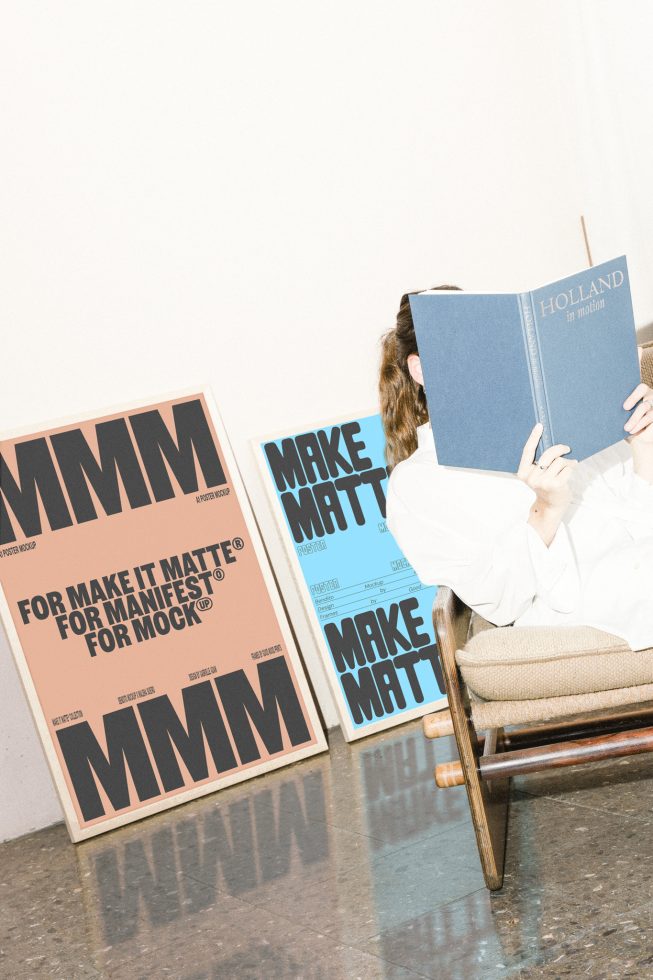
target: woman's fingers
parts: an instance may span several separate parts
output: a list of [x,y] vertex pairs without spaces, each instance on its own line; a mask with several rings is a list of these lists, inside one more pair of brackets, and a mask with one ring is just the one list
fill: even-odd
[[546,470],[541,471],[543,480],[554,478],[562,475],[562,480],[567,480],[570,476],[573,469],[578,462],[576,459],[567,459],[563,457],[558,457],[548,466]]
[[525,444],[517,473],[518,477],[525,480],[537,479],[538,475],[547,472],[554,461],[570,451],[570,446],[563,444],[556,444],[543,451],[537,464],[534,463],[536,449],[542,434],[543,424],[537,422]]
[[561,456],[552,461],[546,468],[542,469],[538,466],[533,466],[525,481],[531,488],[537,491],[542,490],[551,490],[564,485],[568,482],[572,471],[578,461],[565,458]]
[[542,506],[564,513],[572,498],[572,488],[570,482],[570,477],[578,461],[564,458],[571,448],[565,444],[556,444],[548,448],[541,454],[538,464],[534,463],[535,452],[543,429],[542,423],[538,423],[533,429],[524,447],[517,476],[535,492],[537,498]]
[[640,383],[631,393],[626,399],[623,404],[623,408],[628,410],[634,407],[639,400],[653,393],[653,391],[644,383]]
[[542,423],[538,422],[532,430],[524,446],[517,473],[520,478],[524,479],[529,471],[530,467],[533,463],[537,446],[541,437],[543,429]]
[[555,459],[571,451],[570,446],[563,444],[555,444],[544,451],[538,461],[538,466],[548,468]]
[[653,440],[653,410],[644,416],[625,436],[626,441],[632,444],[633,440],[642,438],[647,441]]
[[632,434],[644,427],[651,421],[651,405],[648,401],[640,403],[634,411],[629,419],[624,426],[625,430]]

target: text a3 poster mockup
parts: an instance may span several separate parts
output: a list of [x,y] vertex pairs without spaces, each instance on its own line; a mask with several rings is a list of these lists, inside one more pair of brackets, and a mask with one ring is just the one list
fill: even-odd
[[76,841],[328,748],[224,429],[207,392],[197,392],[53,426],[44,431],[3,438],[0,444],[0,610],[63,806],[71,837]]
[[423,585],[395,542],[385,523],[385,494],[388,473],[384,457],[385,439],[379,414],[343,418],[306,429],[272,435],[254,446],[266,487],[325,668],[346,739],[353,740],[437,709],[446,703],[432,622],[432,609],[436,588]]

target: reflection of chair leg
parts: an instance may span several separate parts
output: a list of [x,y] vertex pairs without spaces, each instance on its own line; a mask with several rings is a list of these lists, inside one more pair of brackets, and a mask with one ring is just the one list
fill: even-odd
[[503,736],[502,730],[488,732],[483,740],[479,740],[473,725],[467,692],[459,673],[455,658],[456,650],[462,648],[466,643],[470,612],[449,588],[439,587],[434,606],[434,623],[439,653],[442,665],[453,731],[457,745],[483,872],[487,887],[493,891],[502,887],[509,798],[509,779],[497,779],[487,783],[480,779],[479,768],[482,753],[491,754],[500,749]]

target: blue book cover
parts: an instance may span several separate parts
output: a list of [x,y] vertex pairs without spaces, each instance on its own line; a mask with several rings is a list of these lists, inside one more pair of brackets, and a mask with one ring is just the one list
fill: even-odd
[[626,257],[622,256],[530,292],[493,294],[435,291],[410,296],[410,301],[438,461],[444,465],[516,473],[525,442],[537,421],[543,422],[543,432],[536,454],[537,460],[547,447],[559,443],[571,446],[567,457],[582,460],[626,437],[623,426],[632,412],[622,408],[625,399],[641,380]]
[[308,429],[301,429],[257,441],[257,455],[266,486],[318,646],[347,740],[355,739],[427,713],[446,703],[432,620],[432,608],[437,589],[422,583],[399,549],[385,522],[386,491],[388,476],[384,454],[385,438],[379,413],[350,417]]

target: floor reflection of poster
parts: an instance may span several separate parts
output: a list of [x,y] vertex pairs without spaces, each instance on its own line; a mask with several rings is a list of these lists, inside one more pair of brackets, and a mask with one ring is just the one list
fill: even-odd
[[384,436],[379,414],[353,416],[256,441],[255,452],[335,700],[345,738],[350,741],[419,716],[446,704],[432,624],[432,607],[437,589],[423,585],[397,546],[385,523],[387,472],[384,456]]
[[[360,976],[360,952],[333,941],[342,904],[339,875],[353,865],[360,869],[365,894],[370,894],[371,884],[366,885],[368,840],[356,832],[358,824],[352,803],[356,799],[349,768],[339,763],[336,780],[329,755],[318,758],[247,785],[232,787],[210,799],[198,800],[178,811],[163,814],[144,826],[126,828],[117,834],[86,842],[76,852],[86,912],[89,946],[95,951],[91,964],[101,975],[129,973],[145,980],[159,980],[163,958],[170,975],[182,980],[215,980],[219,977],[305,978],[311,980]],[[349,807],[351,829],[344,831],[332,825],[331,819]]]
[[39,432],[4,437],[0,443],[0,610],[64,809],[71,837],[77,841],[328,748],[220,417],[207,392],[194,392],[54,425]]

